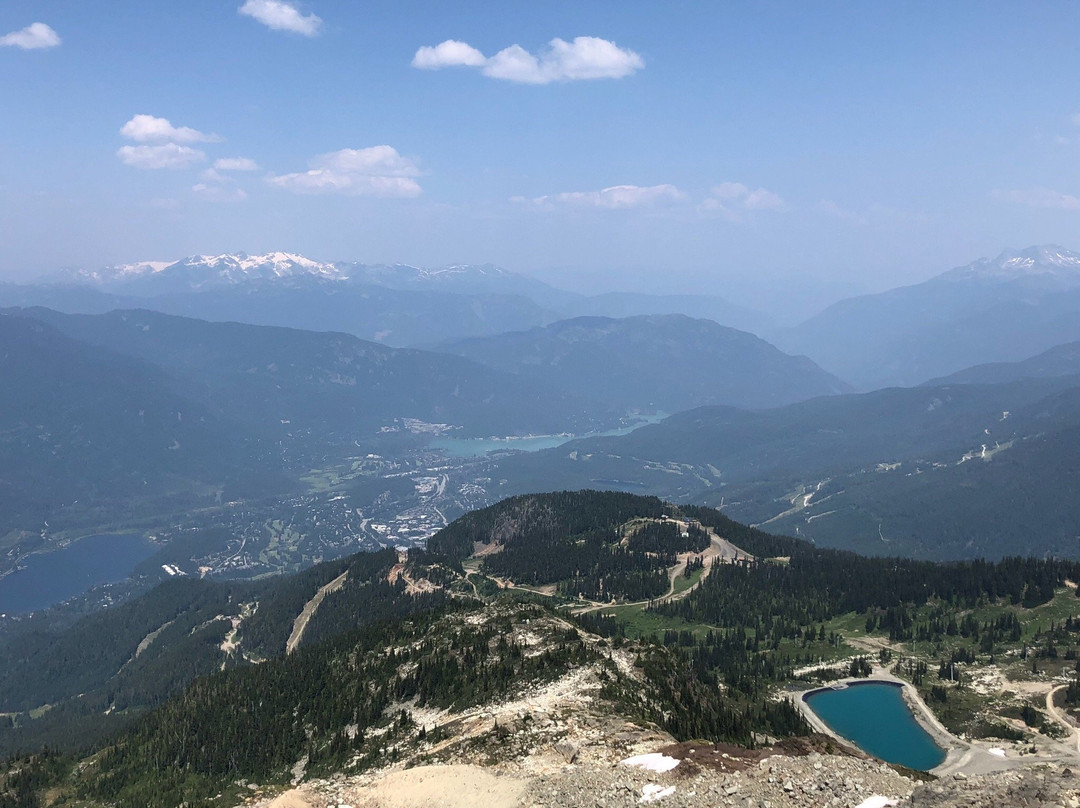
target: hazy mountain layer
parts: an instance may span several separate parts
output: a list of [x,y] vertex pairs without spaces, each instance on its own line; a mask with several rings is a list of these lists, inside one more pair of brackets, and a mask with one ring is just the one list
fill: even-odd
[[874,553],[950,558],[1051,552],[1080,556],[1071,525],[1080,517],[1080,480],[1069,468],[1077,447],[1080,376],[1000,384],[885,389],[874,393],[823,398],[773,410],[755,412],[712,407],[679,414],[626,436],[580,440],[534,455],[510,457],[498,461],[505,494],[525,489],[599,486],[721,505],[738,518],[811,537],[821,544]]
[[147,308],[179,315],[317,330],[336,330],[395,346],[422,345],[537,326],[578,314],[616,316],[677,313],[706,318],[754,331],[764,327],[765,317],[714,296],[661,296],[615,293],[590,297],[556,288],[538,280],[490,265],[453,265],[431,269],[405,265],[367,265],[356,262],[319,262],[294,254],[278,252],[254,257],[246,254],[198,255],[175,261],[147,261],[92,270],[67,270],[32,286],[0,285],[0,306],[46,306],[73,313],[98,313],[117,308]]
[[442,349],[559,390],[575,391],[622,409],[673,412],[707,404],[727,404],[745,407],[773,407],[818,396],[843,393],[847,386],[804,357],[789,356],[754,335],[723,326],[709,320],[696,320],[680,315],[627,317],[623,319],[581,317],[539,328],[446,344]]
[[21,317],[0,315],[0,447],[0,538],[15,526],[38,532],[54,510],[83,497],[86,507],[103,507],[116,498],[136,495],[146,498],[191,490],[192,484],[218,485],[241,474],[251,474],[265,460],[259,443],[237,423],[172,384],[164,371],[142,360],[96,347],[67,337],[45,323]]
[[145,311],[119,311],[104,315],[65,315],[42,309],[19,311],[20,316],[43,320],[72,337],[109,350],[138,357],[161,367],[175,378],[174,385],[228,417],[259,428],[279,439],[308,431],[319,437],[336,437],[350,442],[406,418],[460,427],[458,434],[478,436],[583,431],[617,420],[615,413],[581,397],[553,392],[459,357],[405,349],[394,349],[345,334],[202,321]]
[[1050,378],[1080,374],[1080,342],[1073,342],[1057,346],[1036,356],[1016,362],[993,363],[971,367],[948,376],[927,382],[925,386],[934,386],[944,384],[998,384],[1028,378]]
[[1080,255],[1055,247],[1033,247],[1018,252],[1008,251],[993,259],[983,259],[945,273],[920,284],[841,301],[797,327],[773,336],[783,349],[808,354],[828,370],[863,389],[899,384],[912,385],[982,363],[1020,360],[1059,344],[1080,339]]

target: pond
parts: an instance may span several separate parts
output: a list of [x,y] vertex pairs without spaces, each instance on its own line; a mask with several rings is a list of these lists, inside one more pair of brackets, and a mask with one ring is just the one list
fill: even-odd
[[520,451],[533,452],[557,447],[570,441],[582,438],[619,436],[628,434],[645,425],[655,423],[665,418],[666,414],[650,415],[628,426],[610,430],[579,435],[565,434],[516,437],[462,438],[438,438],[430,442],[429,447],[440,450],[447,456],[453,458],[481,457],[490,452],[499,451]]
[[901,685],[885,682],[859,682],[837,690],[825,688],[806,695],[803,700],[837,734],[851,741],[867,753],[887,762],[899,764],[915,770],[928,771],[941,764],[945,758],[945,752],[916,720],[903,697]]
[[101,584],[118,582],[127,578],[137,565],[160,549],[138,534],[106,534],[86,537],[54,551],[31,555],[23,561],[23,567],[0,579],[0,614],[23,614],[57,604]]

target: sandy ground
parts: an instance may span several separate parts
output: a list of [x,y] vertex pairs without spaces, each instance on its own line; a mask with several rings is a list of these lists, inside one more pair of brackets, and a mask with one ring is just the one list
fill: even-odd
[[421,767],[389,773],[372,784],[356,808],[465,808],[485,806],[492,808],[514,808],[520,804],[526,785],[525,781],[508,776],[500,776],[487,769],[471,765],[438,765]]

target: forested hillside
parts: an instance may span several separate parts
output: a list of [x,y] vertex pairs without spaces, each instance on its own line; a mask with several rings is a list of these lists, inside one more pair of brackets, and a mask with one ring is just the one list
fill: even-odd
[[462,435],[512,435],[533,432],[582,431],[616,421],[618,417],[586,396],[547,391],[464,359],[434,353],[390,348],[346,334],[201,321],[143,310],[117,311],[102,315],[66,315],[45,309],[11,310],[11,315],[43,321],[76,340],[150,362],[177,388],[223,417],[281,441],[290,438],[300,451],[312,438],[348,442],[358,437],[367,439],[381,427],[406,418],[460,426]]
[[[33,748],[45,742],[68,749],[89,744],[138,713],[163,701],[198,677],[222,670],[248,666],[283,654],[297,617],[320,588],[344,573],[347,577],[326,609],[315,611],[302,636],[306,645],[367,623],[389,619],[441,602],[442,595],[407,596],[387,578],[398,557],[393,551],[382,551],[321,564],[294,575],[253,582],[211,582],[182,578],[169,581],[128,603],[87,616],[71,624],[11,631],[0,645],[0,712],[13,717],[9,727],[0,727],[0,750]],[[47,704],[52,706],[40,719],[31,717]]]
[[0,538],[12,527],[37,531],[54,510],[81,498],[93,501],[101,511],[135,492],[145,499],[179,497],[179,503],[187,503],[195,486],[219,485],[250,473],[269,457],[266,447],[255,436],[186,392],[171,385],[165,372],[142,360],[101,349],[67,337],[45,323],[0,314],[0,451],[5,462],[0,466]]
[[1074,530],[1077,483],[1068,459],[1075,455],[1077,376],[1050,376],[987,385],[961,384],[880,390],[873,393],[827,397],[762,412],[708,406],[676,415],[623,436],[581,439],[543,452],[498,459],[499,491],[507,495],[550,487],[606,487],[722,507],[738,519],[866,554],[914,556],[939,560],[1029,554],[1079,555]]
[[803,356],[790,356],[755,335],[710,321],[672,314],[622,318],[579,317],[543,327],[444,344],[440,349],[543,385],[547,389],[582,394],[621,410],[676,412],[704,405],[721,404],[751,408],[779,406],[811,398],[845,392],[851,388]]
[[[574,673],[594,677],[605,710],[658,725],[680,739],[701,738],[753,745],[761,732],[772,739],[808,731],[790,702],[773,698],[777,686],[794,678],[794,671],[844,654],[837,621],[865,620],[867,629],[939,643],[955,634],[978,635],[983,656],[1016,644],[1025,633],[1016,615],[1040,609],[1080,576],[1078,563],[1024,559],[946,564],[860,556],[766,533],[734,522],[716,510],[609,492],[581,491],[515,498],[456,520],[404,565],[389,551],[322,565],[297,576],[245,586],[175,581],[137,602],[76,625],[51,641],[24,636],[21,664],[9,657],[3,676],[4,698],[25,704],[94,686],[94,672],[131,668],[130,678],[111,677],[90,693],[35,720],[21,715],[22,731],[5,731],[15,747],[41,742],[48,727],[73,754],[97,744],[103,751],[77,770],[35,762],[41,781],[96,804],[140,806],[212,805],[216,794],[235,792],[237,782],[283,783],[298,770],[307,774],[363,770],[417,754],[453,736],[456,715]],[[696,547],[707,529],[751,554],[736,561],[717,558],[682,599],[632,605],[626,592],[604,609],[579,609],[578,593],[488,589],[489,574],[500,572],[548,581],[561,554],[580,564],[574,576],[591,570],[613,543],[593,539],[614,530],[627,554],[666,557],[678,547]],[[293,654],[284,654],[284,639],[310,595],[345,572],[348,584],[328,595],[310,623],[311,637]],[[1080,622],[1053,625],[1054,654],[1080,651]],[[87,672],[77,680],[56,680],[52,652],[83,659]],[[102,724],[113,733],[107,740],[87,731],[90,720],[117,715]],[[955,616],[973,609],[996,615],[989,623]],[[182,652],[194,664],[161,679]],[[673,517],[702,531],[670,533]],[[16,683],[36,676],[43,681],[21,693]],[[214,668],[195,669],[199,658]]]

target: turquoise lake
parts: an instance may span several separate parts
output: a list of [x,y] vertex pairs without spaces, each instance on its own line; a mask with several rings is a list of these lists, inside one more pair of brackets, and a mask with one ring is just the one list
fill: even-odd
[[889,683],[867,682],[854,684],[839,690],[823,689],[809,695],[804,699],[814,712],[837,734],[851,741],[864,751],[886,762],[895,763],[920,771],[929,771],[943,762],[946,754],[917,722],[902,696],[901,686]]
[[23,562],[24,567],[0,579],[0,614],[23,614],[54,605],[102,584],[119,582],[127,578],[139,563],[160,549],[141,536],[132,534],[106,534],[83,538],[55,551],[32,555]]
[[643,426],[662,420],[667,414],[658,414],[653,416],[649,416],[629,426],[611,430],[580,435],[561,434],[524,437],[500,437],[464,439],[460,438],[438,438],[430,442],[429,447],[444,452],[448,457],[457,458],[481,457],[490,452],[511,450],[531,452],[554,448],[580,438],[619,436],[628,434]]

